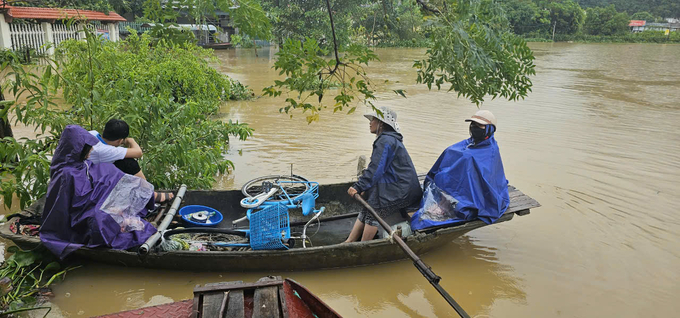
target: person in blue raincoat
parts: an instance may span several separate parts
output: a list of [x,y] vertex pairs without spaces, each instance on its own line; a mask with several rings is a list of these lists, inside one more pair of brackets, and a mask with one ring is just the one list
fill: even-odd
[[[422,192],[415,168],[409,155],[403,144],[403,137],[400,132],[396,112],[384,106],[380,108],[381,115],[374,111],[363,116],[370,120],[369,127],[371,133],[376,134],[376,138],[373,144],[373,150],[368,168],[364,170],[358,181],[348,189],[348,193],[352,198],[357,193],[361,193],[364,198],[378,214],[382,218],[392,215],[409,206],[418,202],[422,196]],[[377,232],[379,224],[365,207],[360,213],[346,242],[352,242],[360,239],[364,241],[373,239]]]
[[488,224],[492,223],[502,216],[509,206],[508,182],[505,176],[498,146],[494,136],[497,125],[497,121],[494,115],[488,110],[480,110],[473,116],[465,121],[469,122],[470,138],[454,144],[445,150],[428,173],[423,185],[424,193],[420,209],[411,217],[411,226],[415,231],[431,227],[449,225],[471,220],[479,219]]

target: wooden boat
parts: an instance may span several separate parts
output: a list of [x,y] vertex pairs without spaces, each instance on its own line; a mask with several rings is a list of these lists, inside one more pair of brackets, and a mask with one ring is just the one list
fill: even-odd
[[190,318],[229,317],[276,317],[299,318],[335,318],[342,317],[307,289],[293,280],[270,276],[262,278],[254,283],[244,283],[240,281],[217,283],[212,283],[195,287],[193,300],[180,301],[162,305],[131,310],[97,317],[101,318],[162,318]]
[[202,47],[207,49],[220,50],[225,49],[232,48],[232,44],[229,42],[224,42],[220,43],[212,43],[199,45],[202,46]]
[[[68,258],[79,258],[116,265],[164,269],[200,271],[249,271],[294,270],[351,267],[394,261],[406,258],[402,250],[387,238],[381,238],[368,241],[343,244],[352,227],[358,213],[361,209],[360,205],[346,194],[346,190],[352,183],[320,185],[317,206],[325,206],[326,210],[321,217],[318,232],[312,238],[313,247],[302,248],[298,246],[287,250],[204,251],[161,251],[153,249],[143,256],[134,251],[116,250],[105,248],[81,248],[72,253]],[[212,207],[223,213],[224,221],[218,226],[231,229],[231,221],[242,217],[246,213],[239,203],[243,196],[240,190],[228,191],[187,191],[181,205],[203,205]],[[448,227],[428,229],[424,231],[418,231],[404,237],[404,241],[416,254],[420,255],[450,242],[454,239],[470,231],[488,225],[480,220],[474,220]],[[500,223],[511,220],[515,215],[525,215],[540,204],[514,187],[509,186],[510,204],[505,214],[495,222]],[[38,237],[14,234],[9,228],[14,218],[0,228],[0,237],[11,240],[21,248],[34,248],[41,243]],[[303,217],[301,213],[291,210],[291,230],[299,232],[309,217]],[[39,200],[21,213],[25,215],[39,215],[42,211],[42,201]],[[317,230],[312,229],[310,234]]]

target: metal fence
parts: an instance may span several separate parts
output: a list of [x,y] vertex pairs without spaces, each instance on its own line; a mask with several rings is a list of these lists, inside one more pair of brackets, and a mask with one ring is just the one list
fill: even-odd
[[152,27],[142,27],[143,23],[135,22],[121,22],[118,24],[119,34],[124,35],[129,35],[130,33],[127,28],[130,28],[136,30],[138,34],[144,33],[145,32],[152,29],[150,28]]

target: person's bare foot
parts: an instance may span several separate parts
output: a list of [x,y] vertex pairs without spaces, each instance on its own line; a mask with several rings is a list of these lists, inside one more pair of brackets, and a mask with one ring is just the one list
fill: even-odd
[[174,195],[173,193],[165,192],[154,192],[154,198],[155,202],[161,204],[166,203],[174,199]]

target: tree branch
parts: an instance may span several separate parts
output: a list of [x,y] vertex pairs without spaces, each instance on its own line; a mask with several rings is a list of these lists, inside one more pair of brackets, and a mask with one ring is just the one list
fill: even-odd
[[336,59],[336,64],[334,68],[331,72],[331,74],[335,72],[338,68],[341,63],[339,58],[337,44],[337,40],[334,25],[330,2],[329,0],[326,0],[327,8],[328,8],[331,26],[333,38],[334,50],[335,55]]
[[424,9],[433,13],[438,14],[442,14],[442,13],[438,8],[434,7],[434,8],[429,6],[424,0],[416,0],[417,4],[418,4]]

